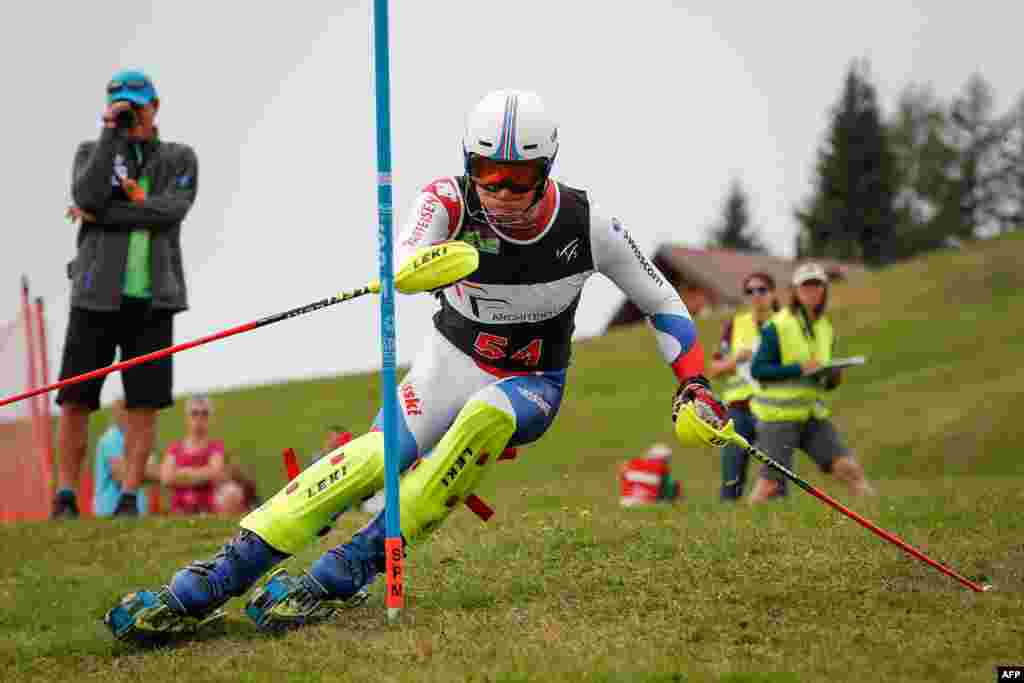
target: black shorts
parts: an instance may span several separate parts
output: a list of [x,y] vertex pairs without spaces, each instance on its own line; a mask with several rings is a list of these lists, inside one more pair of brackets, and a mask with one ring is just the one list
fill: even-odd
[[[60,379],[65,379],[108,366],[114,361],[116,349],[120,349],[120,359],[124,360],[157,351],[173,344],[173,311],[152,308],[148,300],[125,297],[119,311],[99,312],[72,307],[63,352]],[[125,395],[125,404],[128,409],[143,408],[159,409],[172,405],[172,355],[132,367],[120,372]],[[103,377],[60,388],[56,399],[58,404],[69,403],[85,406],[93,410],[99,409]]]

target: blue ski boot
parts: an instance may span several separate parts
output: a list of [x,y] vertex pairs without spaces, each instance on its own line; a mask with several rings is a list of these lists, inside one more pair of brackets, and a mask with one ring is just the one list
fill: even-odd
[[245,594],[254,583],[271,568],[289,556],[272,548],[250,531],[243,530],[210,560],[194,562],[175,574],[168,586],[156,591],[140,591],[126,595],[102,619],[117,639],[144,645],[190,635],[199,629],[224,617],[224,612],[219,608],[231,598]]
[[128,594],[121,599],[120,603],[106,613],[103,620],[117,640],[138,645],[148,645],[159,644],[170,640],[195,634],[200,628],[222,620],[225,615],[224,610],[216,609],[202,617],[194,617],[187,615],[172,594],[166,588],[158,592],[142,591]]
[[264,585],[256,589],[245,607],[246,613],[262,631],[277,633],[307,625],[321,623],[332,619],[339,610],[354,608],[364,603],[369,597],[368,588],[364,587],[345,600],[327,598],[323,588],[315,585],[315,580],[307,574],[297,577],[291,575],[283,568],[275,571]]
[[246,607],[246,612],[261,630],[278,632],[331,619],[340,609],[348,609],[363,604],[368,598],[368,589],[378,574],[385,570],[384,539],[384,512],[382,511],[348,543],[329,550],[316,561],[308,573],[295,577],[283,569],[274,572],[266,583],[254,592]]

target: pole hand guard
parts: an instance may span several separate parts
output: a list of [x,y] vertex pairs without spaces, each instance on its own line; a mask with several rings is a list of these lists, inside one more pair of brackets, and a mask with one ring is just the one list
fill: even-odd
[[394,279],[395,287],[398,291],[407,294],[435,291],[456,283],[474,272],[479,267],[479,253],[473,246],[465,242],[455,240],[419,248],[400,265]]
[[728,417],[726,408],[710,390],[708,381],[701,375],[682,381],[673,398],[672,415],[677,439],[684,446],[691,447],[708,446],[723,447],[729,443],[735,434],[733,423]]

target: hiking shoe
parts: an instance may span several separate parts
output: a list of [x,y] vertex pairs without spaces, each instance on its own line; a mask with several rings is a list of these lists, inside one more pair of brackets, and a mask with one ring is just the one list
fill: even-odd
[[314,593],[300,577],[293,577],[283,568],[274,572],[263,586],[256,589],[245,607],[246,614],[253,620],[258,628],[266,632],[277,633],[307,625],[324,622],[330,619],[341,609],[353,608],[364,603],[369,597],[368,588],[364,587],[346,601],[324,598]]
[[53,501],[52,509],[50,519],[77,519],[80,515],[75,493],[72,491],[60,491],[56,495]]
[[192,635],[202,627],[221,620],[226,616],[222,609],[216,609],[204,617],[198,618],[190,616],[171,606],[176,601],[166,588],[158,592],[142,591],[125,595],[117,605],[106,613],[103,619],[104,624],[109,628],[116,639],[139,645],[149,645],[168,641],[173,638]]

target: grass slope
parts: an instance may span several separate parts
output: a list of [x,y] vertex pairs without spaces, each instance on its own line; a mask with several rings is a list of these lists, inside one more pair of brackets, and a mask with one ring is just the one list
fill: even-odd
[[[975,596],[797,490],[789,500],[755,509],[717,504],[718,458],[712,451],[676,451],[673,471],[684,481],[685,502],[653,510],[620,510],[615,499],[617,465],[655,440],[670,441],[667,414],[673,383],[645,328],[624,329],[578,345],[566,400],[552,432],[513,463],[501,463],[481,492],[498,510],[486,527],[464,510],[407,561],[410,605],[399,627],[385,625],[378,583],[373,601],[332,624],[271,640],[256,633],[233,603],[226,632],[180,647],[141,653],[113,644],[97,619],[122,592],[163,582],[185,562],[211,554],[235,529],[230,522],[202,519],[28,524],[0,528],[0,679],[15,681],[380,681],[719,681],[735,683],[807,681],[992,681],[995,664],[1024,663],[1024,541],[1024,460],[1020,456],[1024,422],[1017,416],[1024,373],[1024,274],[1024,239],[1008,238],[936,255],[834,288],[835,317],[841,355],[864,353],[871,363],[850,373],[834,401],[836,420],[883,495],[870,501],[846,501],[845,492],[798,459],[797,470],[874,521],[969,576],[990,578],[997,590]],[[375,377],[344,377],[234,391],[219,400],[218,426],[231,449],[252,469],[269,495],[283,481],[280,449],[314,450],[323,424],[341,420],[364,429],[375,404]],[[161,418],[162,443],[177,434],[181,405]],[[326,541],[337,544],[366,519],[351,514]],[[700,322],[705,348],[712,348],[721,319]],[[321,543],[290,562],[303,567],[326,546]]]

